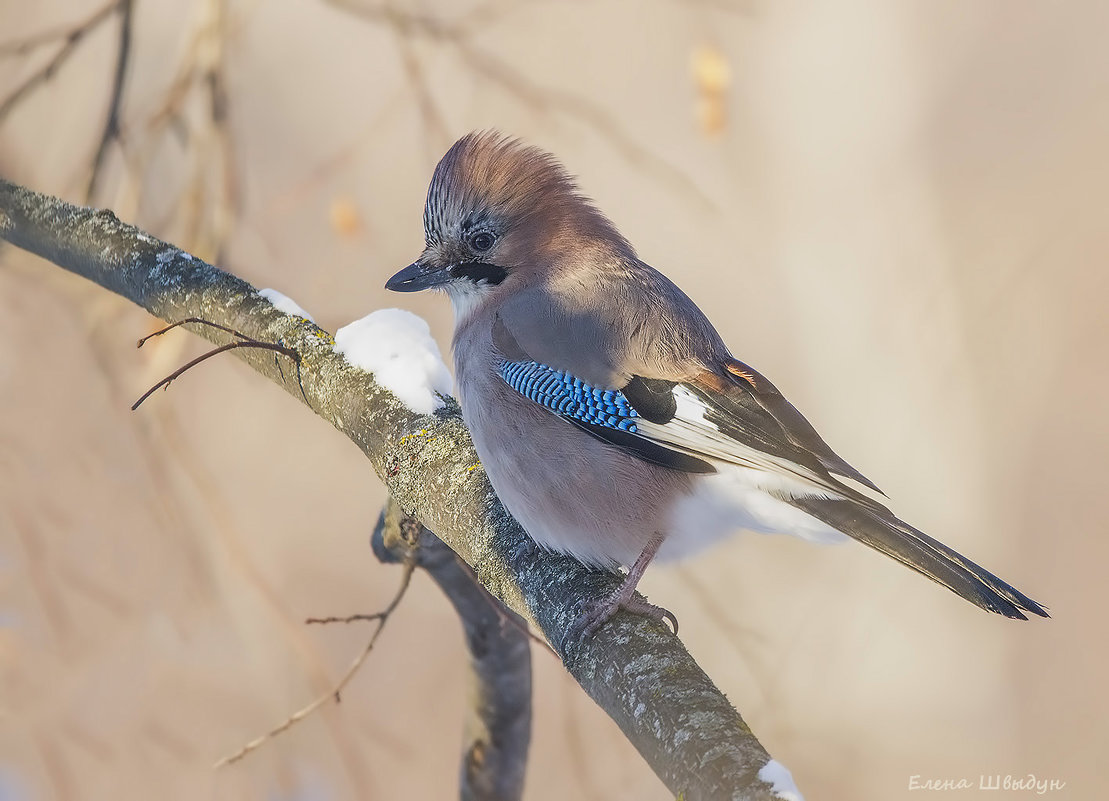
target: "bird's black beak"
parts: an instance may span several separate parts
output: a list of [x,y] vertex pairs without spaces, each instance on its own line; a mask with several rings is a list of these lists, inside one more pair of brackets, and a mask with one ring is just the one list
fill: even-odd
[[447,267],[427,264],[417,261],[401,270],[391,277],[385,285],[385,289],[400,292],[415,292],[443,285],[453,279]]

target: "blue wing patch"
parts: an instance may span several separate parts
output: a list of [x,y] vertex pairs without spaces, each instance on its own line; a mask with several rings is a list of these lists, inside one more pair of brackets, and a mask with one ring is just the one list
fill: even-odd
[[646,437],[640,434],[636,420],[651,420],[639,413],[622,390],[607,390],[594,387],[566,372],[543,365],[531,359],[505,362],[499,370],[504,381],[521,395],[563,417],[599,439],[629,452],[644,460],[684,472],[697,473],[714,473],[717,469],[709,462]]
[[500,369],[501,376],[512,388],[532,401],[559,414],[580,422],[632,433],[637,431],[635,420],[639,415],[620,390],[605,390],[591,386],[570,374],[532,361],[505,362]]

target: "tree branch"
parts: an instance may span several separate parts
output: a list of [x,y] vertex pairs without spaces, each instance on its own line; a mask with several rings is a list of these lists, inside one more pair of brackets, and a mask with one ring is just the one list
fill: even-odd
[[[111,212],[77,207],[0,180],[0,237],[128,298],[166,321],[200,316],[261,341],[278,342],[294,349],[303,357],[299,376],[281,370],[268,352],[239,348],[234,354],[296,396],[359,446],[401,507],[433,529],[473,570],[482,585],[558,645],[587,602],[615,589],[621,578],[613,574],[587,570],[570,558],[541,551],[501,506],[481,468],[455,401],[431,415],[418,415],[332,349],[333,337],[310,322],[277,311],[247,283],[119,221]],[[609,714],[669,788],[686,799],[782,799],[760,775],[770,758],[745,723],[667,627],[622,611],[594,635],[559,657],[584,690]],[[228,340],[225,332],[189,324],[193,331],[221,345]]]
[[460,776],[460,798],[464,801],[518,801],[522,796],[530,741],[532,672],[528,628],[524,620],[490,596],[477,581],[472,571],[436,536],[412,517],[407,517],[392,498],[381,514],[371,540],[375,553],[382,562],[397,563],[414,557],[416,566],[424,569],[452,603],[462,623],[470,656],[470,702],[465,723]]

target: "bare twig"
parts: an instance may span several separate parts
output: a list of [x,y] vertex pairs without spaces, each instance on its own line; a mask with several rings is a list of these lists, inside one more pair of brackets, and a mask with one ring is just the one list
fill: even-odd
[[[459,59],[466,68],[538,113],[556,113],[577,121],[597,133],[628,161],[694,200],[705,209],[711,209],[714,203],[683,171],[640,145],[624,128],[620,121],[604,107],[573,93],[542,87],[522,75],[517,67],[498,58],[472,43],[470,38],[475,28],[505,14],[515,6],[496,0],[479,6],[455,22],[448,22],[432,16],[384,5],[371,5],[355,0],[324,0],[330,5],[370,23],[388,25],[402,37],[420,37],[454,47]],[[422,108],[427,105],[427,95],[416,85],[416,97]],[[411,68],[406,64],[405,68],[413,81]],[[408,58],[402,46],[401,59]]]
[[221,167],[218,200],[212,222],[214,259],[218,262],[224,261],[224,251],[235,221],[241,215],[241,197],[238,170],[230,117],[230,97],[225,66],[227,0],[210,0],[213,16],[210,49],[214,51],[204,70],[203,80],[208,96],[209,121],[219,154]]
[[148,341],[153,338],[163,335],[180,326],[191,323],[205,325],[232,335],[244,341],[254,341],[246,335],[232,329],[199,317],[190,317],[170,324],[139,339],[135,347],[140,348]]
[[402,24],[406,29],[430,38],[439,39],[449,38],[459,35],[460,29],[438,17],[394,8],[390,5],[378,4],[373,5],[355,0],[324,0],[330,5],[352,15],[371,22],[379,23]]
[[99,9],[83,21],[75,25],[58,26],[14,41],[0,43],[0,58],[15,55],[23,55],[43,45],[63,39],[69,39],[77,32],[94,27],[98,24],[118,6],[119,0],[114,1]]
[[525,4],[518,0],[491,0],[473,7],[454,19],[448,20],[439,15],[427,14],[405,8],[399,8],[392,3],[372,4],[355,0],[324,0],[330,5],[371,22],[384,22],[403,28],[406,34],[410,32],[430,39],[443,40],[463,38],[472,35],[478,28],[487,29]]
[[[219,354],[241,348],[247,348],[268,349],[289,356],[299,365],[300,361],[300,354],[295,350],[279,343],[264,342],[251,339],[242,334],[238,334],[242,339],[219,346],[192,360],[161,380],[151,387],[132,405],[131,410],[135,410],[152,394],[158,389],[163,387],[167,388],[175,380],[190,369],[206,360]],[[138,347],[142,346],[148,337],[139,340]],[[165,329],[149,336],[155,336],[164,332],[169,329]],[[218,329],[223,327],[211,324]]]
[[120,138],[120,114],[131,48],[134,0],[119,0],[117,5],[120,17],[120,25],[115,72],[105,125],[92,162],[90,175],[85,194],[86,200],[94,197],[109,145]]
[[327,624],[340,623],[349,624],[355,622],[371,622],[382,619],[384,613],[380,613],[368,614],[354,614],[346,616],[310,617],[305,620],[305,624]]
[[[36,46],[46,41],[64,37],[64,43],[47,62],[27,78],[0,104],[0,122],[2,122],[11,110],[34,89],[40,84],[50,80],[58,69],[65,63],[85,37],[119,7],[119,0],[102,8],[81,23],[60,35],[40,35],[35,38]],[[11,48],[10,44],[5,46]]]
[[574,93],[539,86],[527,78],[514,66],[463,40],[455,42],[459,57],[470,69],[524,104],[541,113],[558,112],[583,124],[603,137],[625,160],[698,202],[705,210],[713,208],[713,202],[686,173],[642,146],[637,139],[629,134],[617,117],[602,106]]
[[382,612],[370,617],[378,624],[364,648],[354,660],[332,690],[318,697],[313,701],[288,717],[284,722],[246,744],[235,753],[221,759],[215,763],[214,768],[219,768],[238,761],[268,741],[310,715],[320,707],[332,700],[339,703],[342,692],[371,653],[390,616],[402,600],[409,586],[414,563],[410,560],[404,566],[400,585],[392,600]]
[[449,144],[450,139],[447,125],[434,99],[421,62],[415,51],[412,39],[408,34],[403,22],[404,17],[394,11],[387,17],[390,21],[401,57],[402,64],[410,87],[417,98],[419,110],[423,121],[423,128],[428,139],[427,143],[429,155],[434,158]]
[[[241,190],[230,115],[231,102],[226,73],[227,0],[204,0],[199,18],[176,74],[165,93],[162,101],[142,126],[145,138],[133,156],[134,170],[140,173],[167,136],[189,145],[190,176],[169,207],[162,226],[167,226],[170,220],[181,219],[185,239],[193,250],[212,261],[222,261],[227,241],[241,210]],[[205,110],[199,120],[189,113],[193,107]],[[197,94],[201,102],[194,106],[187,102]]]

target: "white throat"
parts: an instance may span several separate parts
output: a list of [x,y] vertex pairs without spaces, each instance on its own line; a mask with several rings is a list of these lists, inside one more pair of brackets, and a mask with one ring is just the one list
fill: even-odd
[[470,317],[488,298],[494,288],[484,281],[476,283],[466,280],[450,282],[444,288],[452,303],[455,315],[455,326],[456,330],[466,322]]

